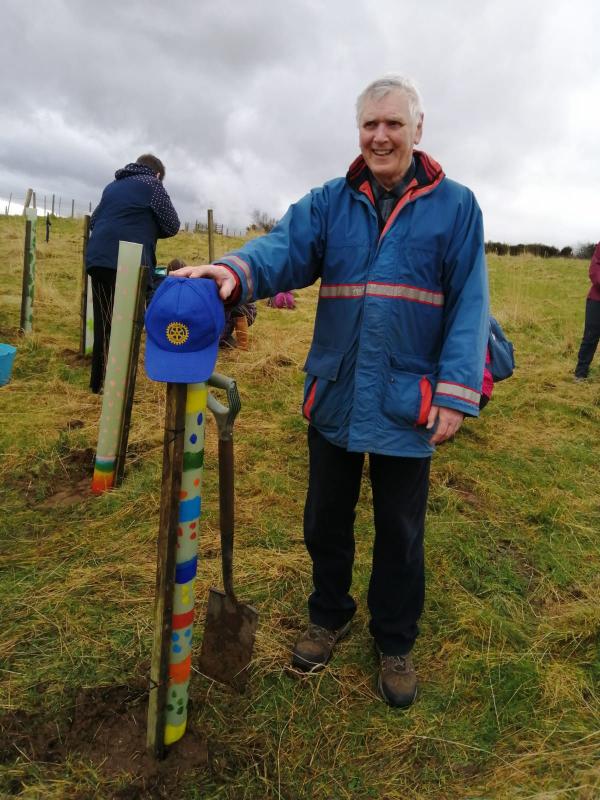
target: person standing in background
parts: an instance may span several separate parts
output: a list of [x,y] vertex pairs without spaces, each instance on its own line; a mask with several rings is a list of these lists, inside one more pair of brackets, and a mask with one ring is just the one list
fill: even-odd
[[575,381],[582,381],[587,379],[591,363],[594,357],[600,337],[600,242],[595,248],[589,267],[589,275],[592,285],[587,295],[585,317],[584,331],[578,354],[578,359],[575,371]]
[[150,268],[150,281],[156,264],[156,239],[175,236],[180,228],[179,218],[163,185],[165,168],[161,160],[151,154],[145,154],[115,173],[115,180],[104,189],[100,202],[94,211],[90,220],[90,233],[86,255],[86,271],[91,276],[94,320],[94,337],[90,381],[90,388],[93,393],[100,393],[103,386],[110,337],[117,269],[119,240],[143,244],[142,265]]

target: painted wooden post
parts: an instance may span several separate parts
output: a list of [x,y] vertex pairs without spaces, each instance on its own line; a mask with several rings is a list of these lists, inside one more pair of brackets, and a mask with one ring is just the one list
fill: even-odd
[[94,472],[92,482],[92,493],[100,494],[115,487],[119,456],[119,448],[123,449],[123,429],[128,426],[125,415],[131,385],[132,373],[130,364],[135,344],[135,337],[140,335],[136,317],[139,304],[140,285],[144,283],[146,270],[140,267],[143,245],[129,242],[120,242],[117,267],[117,274],[110,340],[104,385],[104,391]]
[[209,259],[209,263],[213,262],[215,256],[214,251],[214,236],[213,213],[213,209],[208,209],[208,239]]
[[37,213],[35,209],[27,208],[26,212],[25,238],[24,245],[24,261],[22,291],[22,297],[20,321],[20,329],[22,333],[27,333],[31,332],[33,324],[33,308],[35,284],[36,250],[36,231]]
[[82,259],[80,311],[80,321],[79,354],[84,357],[86,353],[87,325],[88,291],[88,276],[86,270],[86,255],[89,236],[89,225],[90,219],[89,215],[85,215],[83,223],[83,236]]
[[[186,731],[194,609],[194,588],[197,566],[199,520],[201,513],[201,488],[204,457],[204,437],[207,396],[206,382],[186,385],[167,384],[167,412],[165,424],[165,438],[155,606],[154,636],[148,716],[147,747],[159,758],[164,757],[164,748],[179,740]],[[183,403],[177,391],[185,390],[185,424],[173,409],[174,403]],[[171,447],[184,450],[180,461],[171,455]],[[181,436],[181,445],[170,445],[168,433],[174,438]]]

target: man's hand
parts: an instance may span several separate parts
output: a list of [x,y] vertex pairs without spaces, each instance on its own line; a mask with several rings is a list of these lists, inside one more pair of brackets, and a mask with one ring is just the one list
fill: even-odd
[[173,276],[193,278],[212,278],[216,283],[219,289],[219,294],[222,300],[226,301],[230,296],[236,287],[236,282],[234,277],[228,269],[223,266],[211,264],[212,265],[186,266],[175,270],[169,274]]
[[430,438],[431,445],[437,445],[447,440],[456,434],[460,427],[464,418],[464,414],[454,409],[432,405],[430,411],[426,427],[428,429],[432,429],[437,421],[437,429]]

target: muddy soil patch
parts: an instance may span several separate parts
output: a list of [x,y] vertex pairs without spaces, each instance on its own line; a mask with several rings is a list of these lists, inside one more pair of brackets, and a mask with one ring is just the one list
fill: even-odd
[[57,490],[39,502],[32,498],[29,502],[40,508],[51,508],[76,504],[92,498],[91,483],[95,458],[95,452],[92,447],[78,450],[74,450],[60,457],[60,468],[55,472],[53,483]]
[[58,764],[69,758],[77,757],[92,764],[105,779],[110,780],[125,776],[128,784],[122,791],[115,790],[110,797],[131,800],[149,800],[153,798],[172,798],[180,796],[178,789],[185,774],[192,770],[208,768],[208,754],[206,740],[190,725],[184,737],[169,749],[167,757],[159,762],[146,750],[146,720],[148,696],[145,688],[121,685],[81,690],[78,694],[68,720],[60,728],[55,721],[42,724],[33,716],[20,711],[0,718],[1,743],[0,748],[0,763],[8,764],[23,755],[32,760]]
[[67,348],[62,350],[60,354],[65,363],[69,366],[88,366],[91,362],[90,357],[85,356],[76,351]]

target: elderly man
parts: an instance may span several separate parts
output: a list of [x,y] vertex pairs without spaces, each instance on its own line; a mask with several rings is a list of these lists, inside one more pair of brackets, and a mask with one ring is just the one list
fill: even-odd
[[314,588],[308,600],[309,626],[293,647],[292,665],[309,673],[325,667],[337,642],[348,634],[356,605],[350,593],[354,555],[354,521],[365,454],[369,454],[375,534],[368,600],[371,632],[379,659],[378,688],[385,702],[396,707],[410,706],[417,694],[417,679],[411,656],[424,603],[424,525],[432,450],[457,432],[465,415],[478,416],[488,323],[487,285],[481,212],[471,190],[446,178],[439,163],[415,148],[422,136],[423,114],[419,92],[410,80],[394,76],[372,82],[357,99],[360,153],[345,177],[332,180],[294,203],[273,231],[210,265],[180,269],[179,275],[214,277],[224,301],[244,302],[321,281],[312,345],[307,357],[303,413],[308,422],[309,476],[304,518],[305,542],[312,561]]

